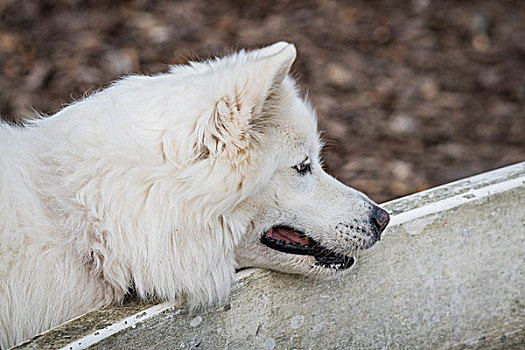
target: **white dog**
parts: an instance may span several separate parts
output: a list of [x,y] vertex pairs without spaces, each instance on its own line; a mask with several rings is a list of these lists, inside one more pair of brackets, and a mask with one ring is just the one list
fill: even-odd
[[353,265],[356,251],[370,247],[378,240],[389,219],[388,214],[362,194],[338,182],[323,171],[319,158],[320,144],[313,110],[300,96],[288,72],[297,54],[294,45],[282,42],[259,50],[238,53],[224,58],[172,68],[169,73],[155,76],[129,76],[106,89],[71,105],[53,116],[36,120],[23,128],[0,124],[0,343],[3,349],[85,312],[120,301],[133,288],[140,297],[164,300],[188,300],[191,305],[205,305],[227,297],[237,267],[255,266],[320,277],[339,275]]

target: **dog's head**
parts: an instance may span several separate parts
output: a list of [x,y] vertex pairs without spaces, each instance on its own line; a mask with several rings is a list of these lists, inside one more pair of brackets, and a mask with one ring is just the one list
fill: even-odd
[[[346,186],[324,172],[319,155],[322,145],[319,139],[315,114],[307,102],[301,98],[291,79],[286,75],[296,55],[294,45],[279,43],[265,49],[271,52],[270,57],[261,59],[274,60],[273,67],[277,73],[272,81],[272,87],[265,96],[260,113],[253,122],[259,123],[257,138],[253,141],[256,147],[251,159],[251,164],[256,165],[248,170],[250,181],[257,183],[254,190],[234,209],[232,217],[242,217],[247,224],[246,233],[236,247],[235,254],[239,267],[262,267],[289,273],[298,273],[317,276],[332,276],[346,270],[354,264],[357,251],[369,248],[378,241],[389,220],[388,214],[360,192]],[[260,70],[261,75],[268,74]]]
[[389,215],[363,194],[342,184],[324,172],[319,155],[322,146],[317,131],[317,123],[314,111],[300,95],[288,73],[297,53],[293,45],[282,42],[259,50],[241,53],[209,63],[194,64],[194,70],[200,74],[212,73],[221,83],[213,108],[195,123],[195,158],[197,162],[210,162],[219,178],[223,180],[205,191],[210,194],[219,191],[228,195],[229,208],[221,213],[224,219],[237,233],[235,254],[238,267],[262,267],[286,272],[320,276],[332,276],[354,265],[356,252],[373,246],[379,239],[389,220]]

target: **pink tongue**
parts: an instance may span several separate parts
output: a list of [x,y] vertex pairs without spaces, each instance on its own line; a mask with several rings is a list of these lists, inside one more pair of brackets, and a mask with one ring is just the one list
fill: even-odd
[[302,245],[309,245],[310,243],[309,239],[307,237],[301,238],[297,232],[289,230],[287,230],[283,228],[278,228],[274,229],[271,229],[267,234],[268,237],[278,240],[284,240],[288,243],[298,243]]

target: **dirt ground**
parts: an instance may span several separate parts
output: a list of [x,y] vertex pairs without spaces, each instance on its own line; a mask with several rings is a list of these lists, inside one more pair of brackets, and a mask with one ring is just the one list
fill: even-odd
[[35,110],[50,115],[66,104],[104,86],[125,73],[152,73],[165,71],[168,64],[184,63],[189,59],[227,53],[238,48],[255,47],[281,40],[296,43],[299,55],[293,71],[316,107],[327,145],[323,153],[327,169],[342,181],[364,191],[380,202],[480,172],[525,160],[525,1],[484,0],[464,1],[397,0],[383,1],[360,0],[348,1],[317,0],[305,1],[108,1],[54,0],[40,1],[0,0],[0,114],[7,120],[14,121],[33,116]]

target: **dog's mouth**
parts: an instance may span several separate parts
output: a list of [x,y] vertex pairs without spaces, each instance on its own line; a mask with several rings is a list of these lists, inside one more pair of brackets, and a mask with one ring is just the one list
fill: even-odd
[[281,252],[298,255],[306,255],[313,256],[316,261],[315,265],[336,270],[346,269],[352,266],[355,261],[353,257],[337,254],[322,246],[310,237],[303,233],[287,226],[276,226],[264,233],[260,239],[261,243],[268,247]]

